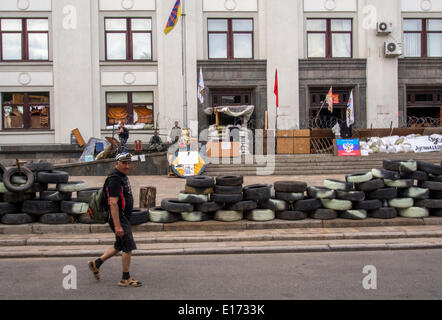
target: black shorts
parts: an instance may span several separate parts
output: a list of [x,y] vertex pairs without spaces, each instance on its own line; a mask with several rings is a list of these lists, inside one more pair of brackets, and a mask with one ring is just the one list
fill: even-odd
[[[120,223],[124,231],[124,234],[122,238],[117,237],[116,235],[116,241],[114,245],[114,248],[120,252],[121,251],[127,253],[137,249],[136,246],[131,229],[131,225],[129,220],[124,216],[120,216]],[[112,231],[115,233],[115,227],[111,216],[109,220],[109,225]]]

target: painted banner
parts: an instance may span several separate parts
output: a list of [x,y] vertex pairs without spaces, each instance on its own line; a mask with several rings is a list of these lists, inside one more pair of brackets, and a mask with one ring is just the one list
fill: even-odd
[[425,136],[408,139],[408,142],[412,145],[414,153],[422,153],[431,152],[442,151],[442,135],[435,135],[431,136]]
[[360,142],[359,139],[345,139],[347,140],[341,139],[337,139],[338,155],[339,156],[361,156],[360,146]]

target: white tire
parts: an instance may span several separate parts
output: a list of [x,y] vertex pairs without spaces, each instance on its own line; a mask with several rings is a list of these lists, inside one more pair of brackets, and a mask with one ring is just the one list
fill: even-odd
[[408,208],[413,207],[414,203],[414,200],[411,198],[397,198],[388,201],[389,206],[395,208],[400,209],[404,209]]
[[409,207],[411,208],[404,209],[400,209],[398,210],[399,216],[407,218],[419,218],[428,217],[429,215],[429,211],[427,208],[413,207]]
[[400,196],[413,198],[414,199],[428,199],[430,196],[430,190],[425,188],[414,187],[410,187],[410,188],[400,192]]
[[248,211],[246,214],[246,218],[251,221],[255,221],[259,222],[270,221],[275,219],[275,211],[274,211],[267,209],[255,209],[257,210]]
[[264,209],[278,211],[278,212],[282,211],[286,211],[288,207],[288,205],[286,201],[275,199],[270,199],[266,201],[259,203],[260,209]]
[[367,211],[365,210],[346,210],[348,211],[344,211],[340,216],[340,218],[354,220],[363,220],[367,218]]
[[9,192],[4,185],[3,182],[0,182],[0,193],[7,193]]
[[180,193],[178,196],[178,200],[181,202],[193,204],[200,204],[208,202],[209,197],[207,196],[209,195],[202,195],[190,194]]
[[349,191],[354,189],[353,184],[347,182],[330,179],[326,179],[325,181],[324,179],[324,187],[331,190],[340,191]]
[[198,222],[210,220],[211,216],[209,214],[196,211],[192,212],[182,212],[181,214],[182,220],[189,222]]
[[350,175],[346,176],[346,181],[350,183],[353,183],[358,184],[367,182],[373,179],[373,174],[370,172],[368,172],[364,174],[358,174]]
[[72,183],[62,184],[58,184],[57,186],[57,190],[60,192],[77,192],[82,191],[86,189],[86,186],[84,182],[70,182]]
[[149,210],[149,218],[151,222],[158,223],[169,223],[179,221],[181,217],[179,213],[173,213],[163,210],[159,207],[156,207]]
[[244,217],[243,212],[239,211],[227,210],[218,210],[215,214],[215,215],[214,219],[218,221],[227,222],[231,222],[243,220]]
[[330,209],[338,211],[344,211],[351,210],[352,208],[352,202],[347,200],[343,200],[333,199],[332,200],[322,199],[321,201],[324,208]]
[[389,187],[404,188],[409,188],[413,186],[413,180],[409,179],[396,180],[384,179],[384,181],[385,185]]

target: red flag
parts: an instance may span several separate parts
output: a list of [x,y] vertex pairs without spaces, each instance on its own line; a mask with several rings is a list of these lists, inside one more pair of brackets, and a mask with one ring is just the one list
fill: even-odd
[[333,112],[333,108],[334,100],[333,94],[332,87],[331,87],[328,94],[327,93],[326,101],[328,105],[328,110],[331,112]]
[[278,72],[276,68],[275,81],[274,93],[276,96],[276,105],[278,109],[279,106],[279,98],[278,81]]

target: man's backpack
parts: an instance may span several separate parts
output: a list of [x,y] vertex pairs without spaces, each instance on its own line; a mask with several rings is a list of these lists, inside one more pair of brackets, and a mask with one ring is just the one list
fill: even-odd
[[91,223],[102,224],[109,222],[109,209],[107,195],[106,190],[105,190],[108,179],[107,178],[102,188],[93,194],[89,202],[89,208],[87,214],[88,218]]

